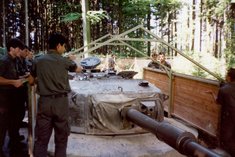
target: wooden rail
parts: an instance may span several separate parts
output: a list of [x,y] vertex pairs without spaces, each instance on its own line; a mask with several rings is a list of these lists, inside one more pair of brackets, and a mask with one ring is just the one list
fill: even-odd
[[220,111],[220,107],[215,101],[214,97],[210,92],[217,94],[219,87],[219,82],[212,80],[199,78],[192,76],[185,75],[176,73],[172,73],[172,80],[166,72],[149,68],[144,68],[143,74],[143,78],[151,83],[152,83],[162,90],[163,93],[167,95],[171,98],[164,102],[164,110],[167,111],[169,116],[173,116],[177,117],[195,127],[204,131],[213,136],[218,136],[219,129]]

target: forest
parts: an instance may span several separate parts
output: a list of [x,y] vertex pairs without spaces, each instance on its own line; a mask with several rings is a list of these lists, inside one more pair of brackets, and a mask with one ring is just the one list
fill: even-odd
[[[109,33],[113,35],[119,34],[140,24],[160,37],[181,51],[188,52],[189,55],[196,54],[202,55],[208,53],[218,59],[225,58],[227,67],[231,67],[235,64],[234,49],[235,4],[229,0],[115,0],[111,1],[107,0],[18,0],[2,0],[0,3],[0,12],[2,19],[0,25],[0,47],[4,47],[9,39],[13,37],[18,37],[22,40],[32,49],[37,53],[47,49],[47,39],[50,33],[54,31],[62,32],[69,40],[67,47],[68,51],[76,49],[84,46],[84,33],[87,33],[88,43],[97,39]],[[130,41],[129,44],[139,49],[149,57],[152,51],[164,51],[167,55],[172,57],[177,56],[177,53],[161,44],[156,44]],[[144,57],[140,54],[137,54],[124,47],[117,47],[112,48],[112,51],[118,52],[125,57]],[[142,32],[136,31],[128,36],[137,37],[148,38],[148,35]],[[106,54],[109,48],[107,45],[92,53],[101,54]],[[85,30],[83,27],[84,20],[88,21]],[[83,7],[86,7],[85,16],[83,16]]]

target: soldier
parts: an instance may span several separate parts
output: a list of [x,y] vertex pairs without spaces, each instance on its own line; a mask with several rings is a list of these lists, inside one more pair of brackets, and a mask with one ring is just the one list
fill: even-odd
[[26,56],[26,60],[27,70],[30,72],[32,70],[32,66],[34,57],[34,54],[32,49],[28,49],[28,55]]
[[148,64],[148,67],[158,69],[159,68],[159,64],[156,62],[158,57],[157,53],[153,52],[151,56],[152,61]]
[[235,93],[235,70],[234,68],[230,68],[227,73],[226,79],[227,83],[224,84],[220,87],[217,98],[217,102],[221,105],[221,120],[220,135],[220,139],[221,147],[225,150],[233,157],[235,156],[235,122]]
[[47,157],[47,149],[50,137],[54,128],[55,136],[55,157],[66,157],[67,142],[70,131],[68,120],[68,99],[67,95],[71,89],[69,84],[68,75],[68,71],[73,72],[81,72],[82,68],[77,66],[75,62],[61,56],[65,51],[65,47],[66,41],[65,37],[58,33],[51,34],[48,42],[49,46],[49,50],[47,54],[35,58],[31,73],[33,78],[37,78],[37,92],[40,96],[38,102],[38,110],[36,122],[35,133],[34,157]]
[[7,44],[7,52],[0,60],[0,145],[1,149],[0,156],[4,156],[2,152],[2,147],[4,144],[5,136],[7,128],[10,137],[11,147],[10,146],[11,152],[18,151],[20,150],[20,142],[18,138],[19,138],[17,134],[15,123],[13,118],[16,114],[13,112],[18,112],[15,107],[18,105],[18,100],[19,88],[23,85],[24,81],[24,79],[20,79],[17,72],[16,65],[16,57],[18,57],[23,49],[24,49],[24,45],[19,39],[15,38],[12,38]]
[[115,71],[115,64],[116,66],[115,58],[115,54],[111,54],[111,56],[112,57],[108,58],[108,70],[111,71]]
[[[15,120],[15,122],[17,122],[17,124],[14,124],[18,126],[18,131],[19,133],[20,127],[25,126],[24,122],[23,121],[25,115],[26,109],[27,104],[28,106],[28,86],[25,82],[22,87],[19,88],[18,103],[16,110],[18,110],[17,115],[13,117],[17,118]],[[27,78],[29,75],[29,70],[26,61],[26,57],[27,57],[29,53],[29,49],[26,45],[23,51],[21,51],[19,58],[18,56],[16,61],[17,63],[16,69],[17,69],[18,76],[21,78]],[[18,134],[19,140],[24,140],[24,136],[19,134]]]
[[[165,56],[165,54],[161,52],[157,54],[155,53],[152,54],[152,61],[148,64],[148,68],[149,67],[162,70],[166,69],[161,65],[163,65],[171,69],[171,67],[170,63],[166,61]],[[160,63],[162,64],[159,64]]]
[[[171,67],[170,63],[166,61],[165,56],[165,54],[161,52],[158,54],[158,59],[161,64],[171,69]],[[160,64],[160,69],[162,69],[163,68]]]

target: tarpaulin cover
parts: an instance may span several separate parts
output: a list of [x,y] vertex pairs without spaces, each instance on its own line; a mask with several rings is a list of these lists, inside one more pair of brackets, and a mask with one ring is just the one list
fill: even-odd
[[72,91],[70,95],[70,113],[71,131],[74,132],[90,134],[122,134],[142,132],[143,130],[127,121],[125,119],[124,109],[132,107],[138,110],[140,109],[140,102],[148,100],[156,102],[158,110],[157,116],[163,117],[163,111],[162,104],[163,96],[161,92],[158,88],[151,84],[146,87],[139,86],[139,83],[144,80],[128,79],[91,79],[89,80],[77,81],[73,80],[69,82],[72,88]]

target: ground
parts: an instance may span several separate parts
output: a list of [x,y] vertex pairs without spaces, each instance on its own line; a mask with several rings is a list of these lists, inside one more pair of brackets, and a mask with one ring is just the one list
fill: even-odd
[[[92,135],[76,134],[72,133],[69,137],[68,149],[67,150],[68,157],[126,157],[185,157],[165,143],[159,140],[153,133],[149,133],[130,135],[103,136]],[[197,137],[197,132],[195,129],[188,127],[183,124],[178,122],[173,119],[166,118],[165,120],[173,125],[182,129],[186,131],[192,132]],[[50,155],[52,157],[54,150],[54,142],[53,136],[50,141],[49,149]]]
[[25,146],[22,150],[22,151],[15,153],[17,154],[11,155],[10,156],[10,151],[8,147],[9,138],[7,135],[5,141],[5,146],[4,144],[3,150],[6,156],[7,157],[29,157],[28,152],[28,128],[26,127],[22,127],[20,130],[20,134],[25,136],[25,138],[22,142]]

